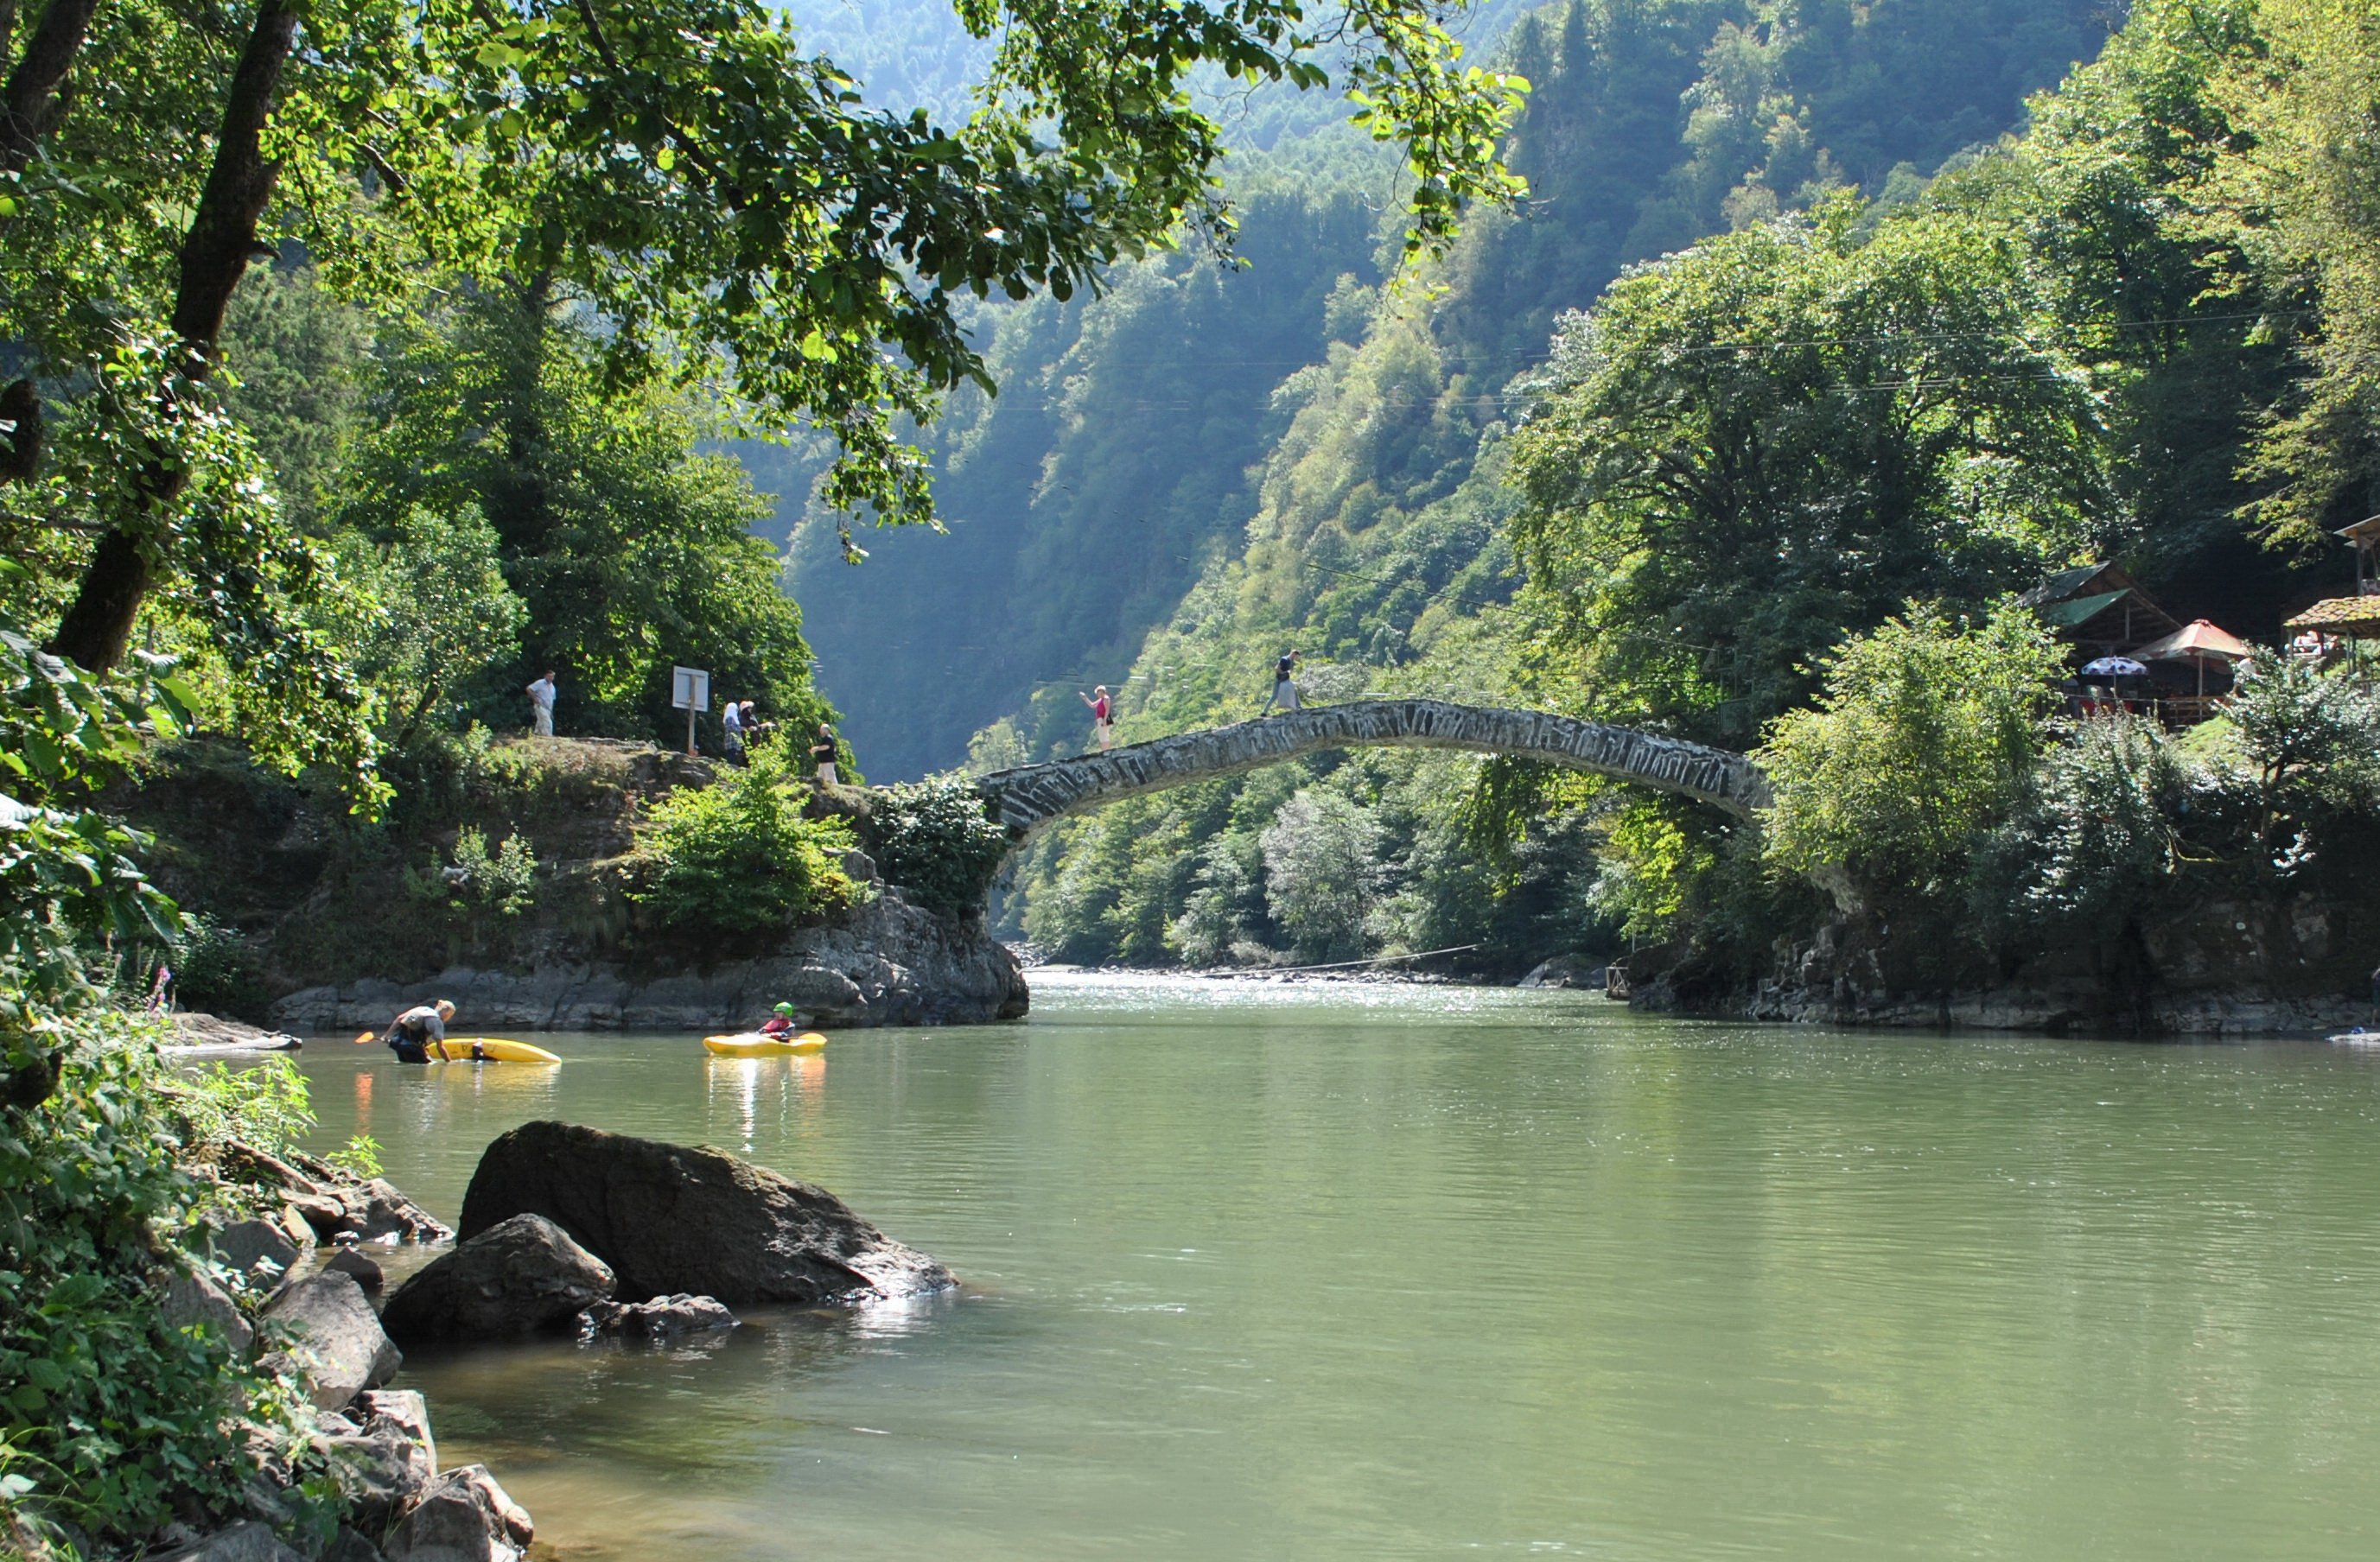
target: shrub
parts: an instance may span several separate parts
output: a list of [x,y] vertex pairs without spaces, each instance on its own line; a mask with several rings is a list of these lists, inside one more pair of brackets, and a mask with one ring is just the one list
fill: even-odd
[[43,654],[0,607],[0,758],[8,793],[0,802],[0,1500],[17,1544],[24,1529],[70,1521],[105,1544],[145,1541],[188,1498],[218,1512],[237,1511],[240,1488],[264,1451],[296,1445],[299,1399],[284,1381],[232,1355],[217,1333],[167,1328],[157,1313],[154,1287],[164,1271],[189,1263],[200,1189],[177,1162],[185,1131],[152,1040],[139,1022],[107,1009],[100,984],[110,939],[172,938],[179,916],[129,857],[140,840],[98,816],[70,807],[133,757],[149,733],[172,733],[188,696],[152,666],[134,677],[102,684]]
[[722,937],[746,946],[802,918],[849,904],[856,888],[833,859],[855,843],[848,826],[840,820],[809,821],[801,811],[807,790],[796,781],[782,742],[755,745],[747,767],[724,772],[710,787],[679,789],[656,805],[640,832],[629,894],[676,933]]
[[175,998],[185,1007],[251,1021],[262,1021],[269,1007],[271,991],[246,939],[237,930],[226,927],[208,914],[188,917],[175,963]]
[[870,832],[882,877],[900,887],[913,902],[948,916],[980,914],[990,884],[1012,845],[1005,829],[988,815],[984,801],[964,776],[948,774],[885,788],[874,805]]
[[1815,708],[1790,711],[1770,723],[1761,757],[1777,796],[1767,818],[1767,857],[1779,866],[1813,876],[1841,871],[1864,890],[1921,892],[1960,866],[1978,834],[2005,819],[2018,803],[2046,731],[2040,719],[2053,698],[2060,650],[2032,614],[2010,601],[1980,624],[1917,606],[1838,649],[1825,670],[1825,692]]
[[1979,853],[1975,901],[1983,920],[2020,933],[2052,935],[2070,931],[2095,936],[2116,927],[2167,891],[2185,851],[2175,826],[2189,810],[2192,779],[2172,745],[2153,723],[2129,717],[2085,720],[2042,761],[2028,805]]
[[159,1318],[153,1284],[194,1245],[202,1188],[177,1166],[181,1129],[154,1046],[122,1018],[93,1015],[65,1022],[60,1087],[36,1108],[0,1118],[0,1478],[29,1514],[69,1521],[103,1537],[145,1537],[172,1518],[177,1500],[192,1496],[214,1511],[237,1511],[241,1484],[258,1465],[249,1433],[286,1448],[299,1436],[299,1398],[288,1385],[236,1358],[213,1330],[171,1330]]

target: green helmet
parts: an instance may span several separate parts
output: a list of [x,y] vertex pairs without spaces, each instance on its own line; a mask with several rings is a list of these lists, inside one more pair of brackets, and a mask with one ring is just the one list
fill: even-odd
[[774,1006],[774,1012],[789,1019],[795,1017],[796,1013],[795,1007],[789,1002],[781,1002]]

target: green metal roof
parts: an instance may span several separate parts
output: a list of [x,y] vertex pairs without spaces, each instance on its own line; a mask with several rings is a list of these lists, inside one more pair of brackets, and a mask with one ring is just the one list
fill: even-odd
[[2088,596],[2067,601],[2041,604],[2034,610],[2046,624],[2055,628],[2071,628],[2079,626],[2107,609],[2122,600],[2130,592],[2126,588]]

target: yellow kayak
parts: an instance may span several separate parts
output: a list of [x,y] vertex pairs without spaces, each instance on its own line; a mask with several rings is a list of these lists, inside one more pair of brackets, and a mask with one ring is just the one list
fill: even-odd
[[458,1061],[493,1061],[558,1063],[563,1060],[559,1056],[534,1045],[510,1039],[483,1037],[450,1037],[443,1042],[429,1042],[425,1049],[433,1060]]
[[820,1052],[828,1042],[824,1035],[814,1032],[796,1035],[774,1036],[757,1032],[705,1036],[702,1044],[711,1054],[734,1057],[804,1056]]

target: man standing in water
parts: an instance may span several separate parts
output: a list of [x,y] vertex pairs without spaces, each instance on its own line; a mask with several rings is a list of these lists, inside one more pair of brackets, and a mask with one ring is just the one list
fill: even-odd
[[[445,1025],[456,1011],[450,1000],[440,999],[431,1004],[418,1006],[398,1014],[382,1039],[395,1051],[399,1062],[423,1064],[430,1062],[428,1048],[431,1043],[444,1043]],[[357,1038],[357,1045],[366,1044],[374,1038],[369,1031]]]
[[1097,685],[1094,695],[1082,694],[1078,689],[1078,696],[1091,710],[1094,718],[1095,737],[1099,750],[1103,753],[1111,747],[1112,703],[1106,685]]
[[1298,692],[1293,680],[1293,671],[1301,654],[1293,648],[1284,652],[1276,661],[1273,689],[1258,715],[1267,714],[1277,703],[1282,711],[1293,712],[1301,708]]
[[553,710],[556,693],[555,672],[549,670],[525,688],[532,706],[532,735],[550,737],[553,735]]

